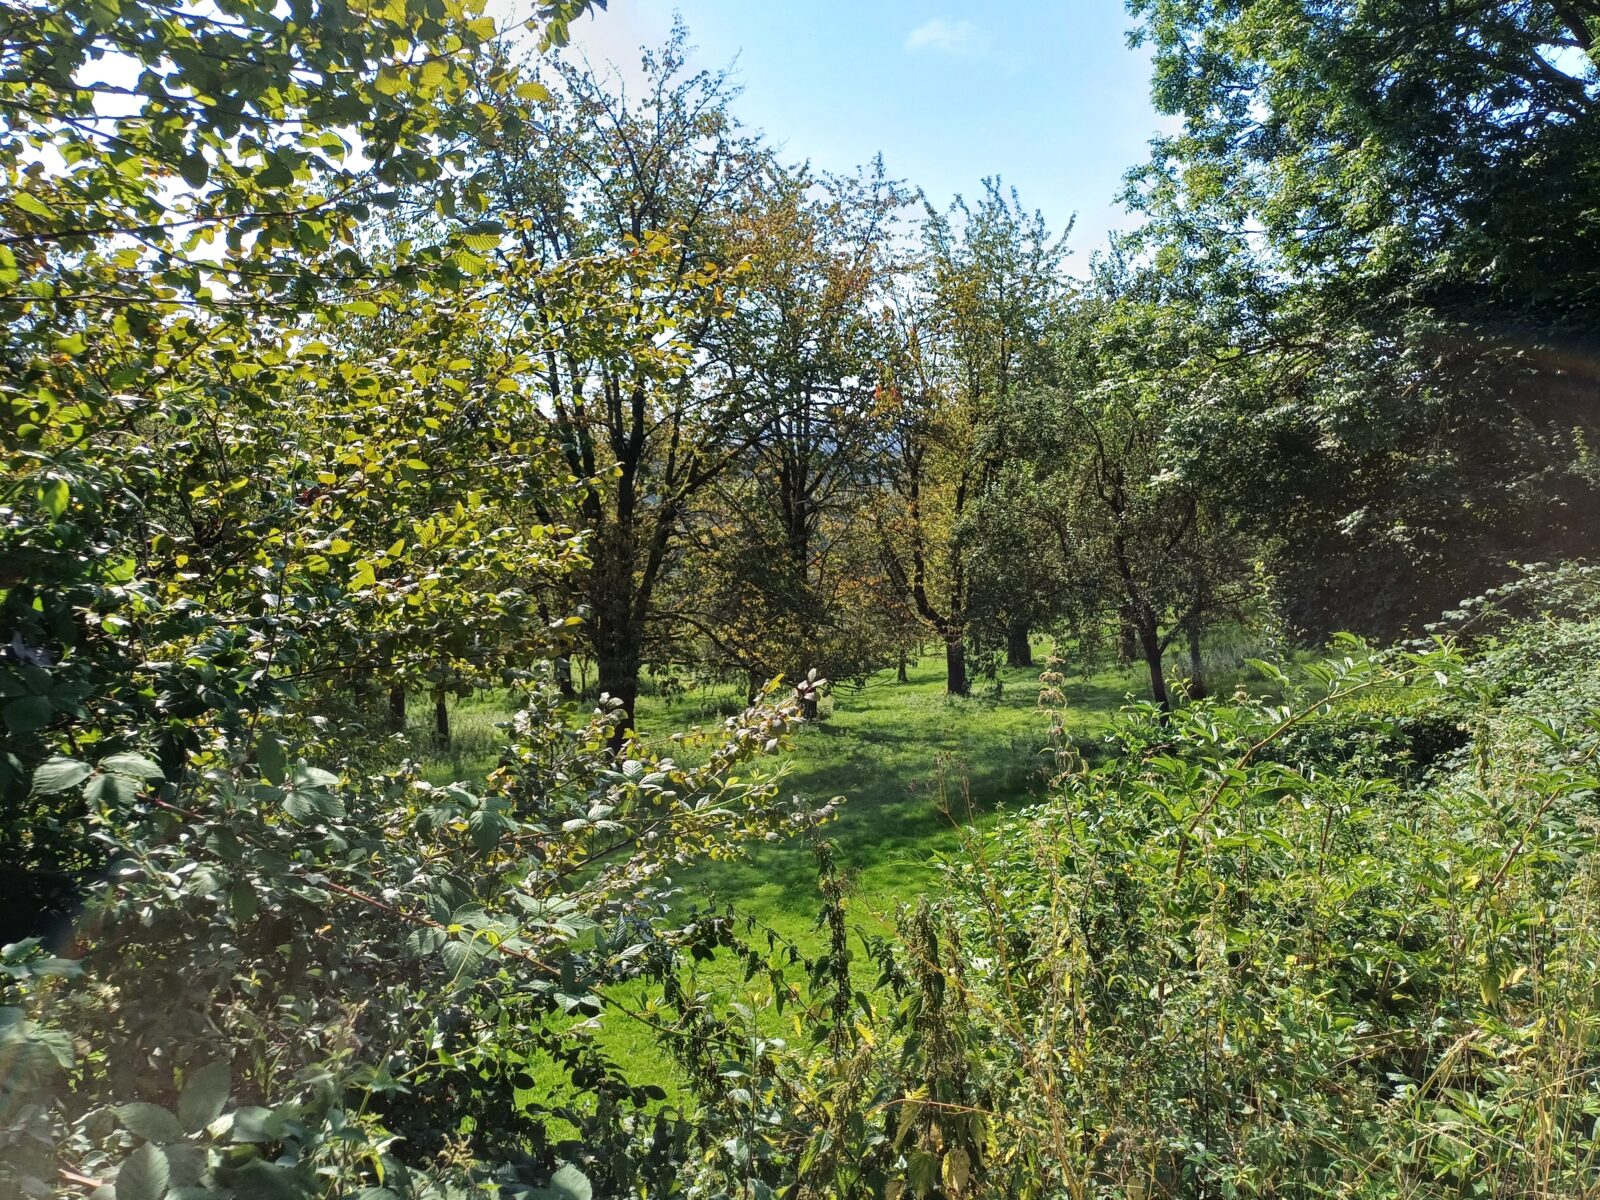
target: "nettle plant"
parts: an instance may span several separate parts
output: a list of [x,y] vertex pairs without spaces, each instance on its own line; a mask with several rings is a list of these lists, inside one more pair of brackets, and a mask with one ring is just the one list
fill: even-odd
[[[1592,1195],[1600,1156],[1594,1136],[1600,1115],[1600,872],[1595,868],[1600,720],[1577,703],[1551,721],[1550,696],[1563,686],[1540,671],[1541,715],[1524,712],[1525,664],[1573,640],[1543,623],[1502,628],[1499,641],[1468,656],[1444,643],[1382,653],[1350,641],[1333,661],[1288,672],[1260,662],[1265,695],[1126,709],[1107,733],[1103,765],[1088,767],[1059,726],[1051,800],[968,833],[945,865],[941,894],[902,912],[897,935],[850,944],[844,889],[823,863],[825,949],[799,978],[774,976],[733,1009],[709,996],[688,998],[704,1036],[674,1043],[720,1136],[698,1167],[703,1194],[735,1196],[1061,1197],[1333,1195],[1355,1197]],[[792,958],[755,940],[742,948],[748,984]],[[1589,693],[1593,650],[1567,658],[1569,699]],[[1068,682],[1051,670],[1044,702],[1062,707]]]
[[[1293,678],[1263,664],[1279,697],[1193,704],[1169,715],[1149,706],[1126,711],[1108,736],[1116,754],[1089,770],[1062,740],[1054,800],[972,836],[946,869],[950,907],[935,950],[926,953],[951,997],[945,1043],[958,1045],[960,1091],[925,1096],[930,1130],[904,1159],[913,1194],[953,1194],[951,1158],[968,1194],[1090,1197],[1119,1195],[1567,1196],[1591,1194],[1597,1165],[1600,945],[1595,808],[1600,719],[1581,710],[1532,718],[1500,707],[1502,649],[1470,661],[1446,645],[1377,654],[1353,643],[1341,657]],[[1371,753],[1422,727],[1436,758]],[[1458,745],[1441,747],[1431,731],[1443,723],[1462,727]]]
[[[22,1195],[93,1194],[115,1200],[216,1196],[453,1195],[487,1182],[527,1196],[567,1196],[659,1175],[666,1195],[682,1133],[645,1113],[664,1093],[632,1082],[583,1033],[607,1018],[653,1021],[628,1005],[630,981],[673,974],[682,948],[706,932],[665,922],[672,871],[705,855],[732,853],[742,840],[809,828],[817,816],[781,796],[773,774],[748,765],[774,750],[796,713],[763,704],[730,721],[684,765],[633,745],[633,757],[617,760],[608,745],[618,712],[608,704],[577,723],[540,694],[515,719],[511,748],[484,788],[427,786],[407,770],[343,777],[310,765],[263,731],[250,755],[221,753],[198,763],[191,783],[151,795],[137,816],[96,833],[116,840],[111,868],[84,908],[67,961],[29,942],[7,948],[0,1041],[8,1068],[0,1087],[0,1180]],[[567,1079],[571,1098],[540,1101],[529,1096],[535,1077]]]

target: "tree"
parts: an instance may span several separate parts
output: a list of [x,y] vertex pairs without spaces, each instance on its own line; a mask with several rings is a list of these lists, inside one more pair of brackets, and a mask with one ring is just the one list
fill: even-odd
[[680,553],[692,506],[771,423],[771,415],[724,363],[705,358],[712,327],[729,308],[743,251],[732,236],[733,216],[751,203],[770,160],[756,139],[742,130],[727,107],[733,93],[725,74],[685,74],[685,34],[680,26],[666,48],[644,53],[645,85],[637,103],[612,92],[589,70],[568,63],[555,68],[556,104],[519,115],[517,136],[504,139],[488,161],[498,180],[498,203],[515,232],[510,251],[541,267],[615,255],[630,266],[615,302],[584,316],[581,338],[542,288],[506,292],[505,316],[542,336],[535,373],[549,406],[550,435],[579,485],[578,510],[590,563],[582,588],[588,637],[597,661],[600,688],[633,714],[647,643],[671,632],[672,614],[660,611],[661,584]]
[[902,345],[891,364],[895,393],[906,407],[894,425],[885,470],[896,510],[880,520],[889,575],[946,645],[948,694],[967,693],[966,636],[974,616],[969,576],[971,549],[970,508],[991,485],[1002,464],[1021,449],[1006,422],[1011,396],[1036,382],[1048,361],[1045,334],[1065,293],[1060,268],[1065,253],[1063,238],[1052,235],[1039,214],[1027,214],[1014,192],[1009,195],[991,178],[975,208],[958,198],[948,213],[926,212],[921,263],[900,316]]
[[1221,616],[1238,613],[1252,589],[1251,547],[1200,478],[1183,470],[1188,417],[1204,409],[1217,377],[1204,363],[1202,350],[1212,333],[1155,270],[1140,269],[1116,253],[1097,260],[1091,284],[1060,331],[1061,386],[1044,399],[1059,425],[1035,445],[1045,487],[1055,502],[1044,509],[1054,523],[1057,543],[1077,580],[1082,608],[1106,608],[1135,641],[1148,672],[1153,697],[1164,710],[1171,705],[1164,672],[1167,650],[1181,637],[1190,651],[1191,695],[1203,693],[1200,642],[1205,625]]
[[1061,450],[1058,412],[1042,380],[1035,380],[1029,389],[1006,398],[1005,411],[989,428],[1004,431],[1013,448],[993,461],[988,483],[967,511],[966,526],[974,620],[971,638],[982,649],[1004,649],[1006,665],[1016,668],[1033,666],[1030,633],[1082,613],[1082,583],[1057,534],[1054,509],[1058,501],[1050,482],[1061,464],[1050,457]]
[[1318,634],[1341,624],[1388,632],[1430,619],[1444,606],[1497,582],[1509,561],[1594,552],[1600,500],[1586,450],[1599,428],[1589,399],[1596,383],[1594,280],[1600,272],[1600,75],[1594,62],[1595,5],[1557,2],[1456,4],[1140,1],[1130,4],[1155,52],[1157,105],[1185,117],[1184,132],[1161,141],[1129,193],[1151,217],[1149,240],[1184,258],[1216,303],[1242,309],[1226,344],[1250,360],[1255,382],[1240,386],[1214,422],[1213,464],[1257,529],[1277,541],[1272,561],[1296,624]]
[[[145,754],[175,786],[198,754],[253,754],[259,713],[382,657],[440,634],[447,611],[459,629],[518,613],[488,581],[500,576],[483,514],[439,486],[462,435],[438,400],[480,380],[433,357],[484,312],[472,275],[471,231],[372,254],[374,220],[423,188],[441,213],[473,212],[483,193],[467,170],[467,143],[484,130],[486,97],[510,82],[491,67],[495,25],[469,6],[417,3],[354,18],[344,5],[238,5],[224,17],[195,4],[20,6],[5,17],[0,53],[9,98],[3,114],[0,270],[5,461],[0,683],[7,739],[0,778],[7,857],[24,869],[72,880],[102,861],[139,789],[94,763],[119,754]],[[421,296],[425,306],[391,322],[383,360],[333,354],[342,332]],[[571,555],[559,527],[520,546],[524,566]],[[404,518],[374,520],[375,507],[397,496],[420,501]],[[62,755],[79,764],[39,783],[39,771]],[[86,770],[90,793],[54,785]],[[408,587],[381,587],[378,575],[410,577]],[[496,355],[482,369],[514,371]]]
[[893,591],[882,576],[875,543],[855,519],[872,486],[886,418],[885,394],[878,386],[882,326],[878,316],[897,266],[897,219],[907,197],[878,164],[854,177],[818,177],[808,170],[770,172],[761,203],[739,217],[735,233],[748,256],[731,317],[713,328],[711,351],[771,419],[740,460],[721,476],[695,536],[704,545],[680,607],[710,645],[717,661],[749,673],[754,685],[777,673],[799,678],[813,667],[834,680],[864,674],[886,663],[903,632]]

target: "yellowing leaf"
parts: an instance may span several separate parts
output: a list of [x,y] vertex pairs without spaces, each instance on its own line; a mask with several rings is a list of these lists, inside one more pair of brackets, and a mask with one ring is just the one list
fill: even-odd
[[17,206],[28,213],[45,218],[52,218],[56,215],[54,209],[37,197],[26,191],[22,191],[15,194],[14,199]]
[[442,86],[449,77],[449,69],[446,63],[438,59],[432,59],[423,64],[418,74],[418,83],[424,90],[434,90]]

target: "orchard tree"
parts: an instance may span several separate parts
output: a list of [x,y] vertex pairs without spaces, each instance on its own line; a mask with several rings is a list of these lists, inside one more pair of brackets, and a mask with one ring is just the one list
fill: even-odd
[[1089,607],[1104,610],[1132,639],[1148,670],[1153,698],[1163,708],[1171,707],[1165,668],[1166,653],[1180,638],[1190,651],[1191,695],[1204,692],[1200,641],[1208,623],[1243,612],[1254,589],[1253,549],[1200,478],[1184,469],[1192,450],[1182,441],[1196,411],[1204,413],[1219,377],[1203,351],[1213,333],[1155,269],[1136,266],[1116,253],[1098,259],[1089,287],[1062,328],[1058,348],[1062,383],[1042,400],[1053,412],[1057,428],[1035,444],[1043,490],[1056,501],[1043,507],[1055,527],[1057,544]]
[[880,313],[898,264],[897,225],[908,196],[875,165],[850,177],[817,176],[809,170],[771,170],[761,202],[740,216],[734,230],[748,256],[731,318],[715,326],[711,351],[770,418],[746,455],[720,478],[696,535],[705,550],[687,576],[683,609],[722,662],[750,673],[753,685],[780,673],[797,679],[814,667],[833,680],[861,675],[891,660],[903,631],[893,590],[883,576],[874,539],[856,518],[871,489],[886,422],[885,394],[878,385],[882,346]]
[[1010,668],[1033,666],[1030,633],[1084,616],[1084,580],[1078,575],[1056,532],[1059,497],[1053,485],[1069,446],[1063,442],[1054,395],[1043,379],[1056,375],[1055,368],[1003,402],[1005,411],[985,428],[997,436],[1003,431],[1011,447],[1005,455],[995,455],[985,486],[966,512],[965,529],[975,619],[971,635],[974,644],[986,650],[1002,648]]
[[643,53],[644,81],[637,98],[628,98],[586,67],[560,62],[550,70],[551,104],[511,101],[516,127],[486,160],[511,237],[499,252],[542,267],[591,261],[626,263],[622,286],[572,330],[559,297],[538,286],[505,289],[504,321],[534,332],[540,341],[529,378],[538,382],[548,409],[549,434],[579,486],[577,507],[590,563],[579,588],[600,688],[633,713],[648,644],[675,634],[676,614],[663,610],[663,583],[683,553],[685,532],[695,505],[773,423],[767,396],[711,351],[715,325],[729,317],[745,252],[736,231],[737,217],[754,205],[771,156],[728,109],[734,91],[725,75],[687,72],[685,33],[680,26],[667,46]]
[[[890,577],[946,646],[947,693],[961,696],[969,690],[965,651],[969,627],[976,616],[970,577],[973,508],[1009,458],[1026,450],[1009,421],[1013,397],[1047,378],[1050,362],[1047,339],[1067,292],[1061,270],[1065,237],[1052,235],[1039,214],[1027,214],[1017,197],[991,178],[975,207],[958,198],[946,214],[929,208],[922,229],[922,252],[898,315],[900,345],[890,360],[896,411],[884,467],[888,501],[878,519]],[[1030,619],[1023,607],[1013,605],[1012,622]]]

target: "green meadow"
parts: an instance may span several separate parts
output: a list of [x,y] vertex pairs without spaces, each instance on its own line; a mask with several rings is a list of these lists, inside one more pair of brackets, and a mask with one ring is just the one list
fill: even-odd
[[[905,682],[886,669],[857,684],[841,684],[823,701],[821,718],[798,729],[782,759],[784,789],[819,804],[841,796],[837,819],[824,828],[848,887],[847,909],[857,932],[888,932],[899,906],[913,904],[933,885],[937,858],[958,848],[960,826],[985,822],[1042,796],[1049,715],[1039,704],[1039,677],[1052,646],[1041,639],[1033,668],[1000,668],[963,699],[946,696],[942,655],[928,654],[909,663]],[[682,910],[733,910],[810,953],[821,945],[817,864],[812,847],[799,837],[775,844],[751,843],[742,857],[701,864],[674,880]],[[416,705],[408,738],[433,783],[480,778],[496,763],[512,701],[505,693],[488,692],[452,704],[452,746],[442,753],[433,742],[430,712]],[[686,690],[660,689],[641,697],[638,728],[647,741],[659,742],[698,726],[710,728],[741,708],[742,697],[734,686],[715,684]],[[1118,706],[1141,695],[1145,682],[1134,668],[1114,667],[1069,668],[1065,725],[1071,737],[1092,740]],[[681,1095],[674,1070],[654,1031],[641,1024],[610,1019],[599,1036],[606,1052],[664,1087],[671,1102]],[[690,985],[737,985],[732,965],[720,957],[691,969]],[[755,1008],[765,1003],[765,988],[759,980],[747,998]],[[763,1025],[776,1030],[777,1017],[769,1008],[761,1018]],[[557,1080],[541,1077],[535,1096]],[[623,1000],[640,998],[625,988]]]
[[[856,920],[873,927],[890,920],[897,905],[914,901],[932,882],[936,857],[957,847],[957,827],[1030,802],[1041,794],[1048,715],[1039,705],[1039,676],[1050,647],[1044,640],[1036,644],[1036,667],[999,669],[993,679],[981,679],[967,698],[945,696],[943,658],[930,654],[913,661],[902,684],[893,670],[880,671],[858,684],[840,684],[822,704],[822,718],[799,729],[783,758],[783,789],[820,804],[841,796],[837,819],[826,829],[849,887]],[[817,898],[816,863],[811,849],[799,838],[772,845],[753,843],[743,857],[700,865],[678,879],[685,904],[730,907],[804,946],[810,944]],[[490,692],[452,704],[452,747],[442,753],[433,743],[430,713],[416,705],[409,736],[431,782],[479,779],[496,761],[511,700],[503,693]],[[730,684],[643,695],[637,724],[642,735],[654,744],[697,726],[713,726],[740,707],[741,697]],[[1139,673],[1123,667],[1091,668],[1068,673],[1067,732],[1090,739],[1119,705],[1142,694]]]

